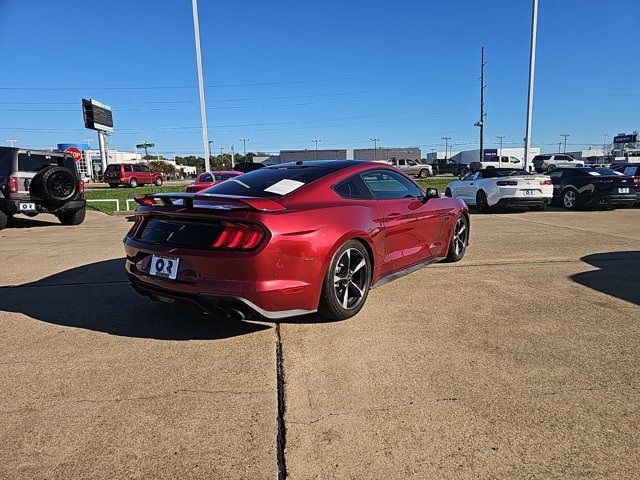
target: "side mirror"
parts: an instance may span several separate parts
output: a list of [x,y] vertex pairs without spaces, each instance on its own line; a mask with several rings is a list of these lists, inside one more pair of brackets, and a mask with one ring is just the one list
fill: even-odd
[[425,194],[423,198],[423,203],[425,203],[429,200],[434,198],[438,198],[441,196],[436,188],[427,188],[425,192]]

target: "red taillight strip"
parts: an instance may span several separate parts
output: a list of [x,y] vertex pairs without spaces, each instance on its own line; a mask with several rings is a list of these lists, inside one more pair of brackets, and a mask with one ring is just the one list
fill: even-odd
[[541,180],[540,183],[540,185],[551,185],[553,184],[551,180]]
[[8,180],[8,189],[9,193],[17,193],[18,189],[18,181],[17,177],[10,176]]
[[257,225],[232,222],[226,221],[222,223],[222,229],[215,241],[210,244],[211,248],[230,250],[248,250],[256,248],[261,243],[265,236],[264,230]]

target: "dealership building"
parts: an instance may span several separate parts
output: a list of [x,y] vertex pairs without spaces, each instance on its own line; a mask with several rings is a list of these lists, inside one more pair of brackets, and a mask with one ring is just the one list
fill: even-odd
[[301,161],[322,160],[361,160],[365,161],[386,160],[393,158],[418,160],[422,157],[420,148],[412,147],[380,147],[378,148],[346,149],[327,149],[281,150],[279,155],[262,158],[255,158],[254,161],[261,161],[268,162],[269,164]]

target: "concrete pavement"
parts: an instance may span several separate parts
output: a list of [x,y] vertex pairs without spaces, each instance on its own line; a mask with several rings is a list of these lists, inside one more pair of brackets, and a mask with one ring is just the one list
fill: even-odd
[[[631,478],[640,476],[638,464],[640,337],[640,209],[609,212],[544,212],[472,216],[472,246],[459,264],[432,266],[372,291],[361,314],[345,322],[325,322],[316,317],[290,320],[280,324],[284,385],[285,462],[289,479],[326,478]],[[130,224],[126,219],[89,212],[86,223],[78,228],[21,220],[16,228],[0,231],[0,326],[0,478],[277,478],[277,419],[275,329],[272,323],[200,319],[140,297],[131,291],[121,273],[122,239]]]

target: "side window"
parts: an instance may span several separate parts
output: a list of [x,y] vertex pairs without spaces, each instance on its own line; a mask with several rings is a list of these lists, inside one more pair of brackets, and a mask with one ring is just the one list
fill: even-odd
[[133,165],[133,171],[136,172],[140,172],[142,171],[140,165]]
[[345,180],[339,183],[333,187],[334,191],[341,197],[347,199],[372,199],[371,193],[363,183],[360,177],[356,176]]
[[139,165],[140,171],[143,172],[147,173],[149,172],[149,168],[145,165]]
[[132,172],[132,166],[130,165],[124,165],[124,171],[127,172]]
[[510,158],[510,162],[516,164],[520,163],[520,160],[518,158],[512,157],[508,157]]
[[380,200],[399,199],[407,197],[422,197],[423,193],[421,189],[409,179],[398,173],[386,170],[375,170],[362,173],[361,177],[373,195],[375,199]]
[[553,170],[549,175],[552,181],[558,181],[562,178],[563,172],[561,171]]
[[461,179],[464,181],[471,181],[477,179],[478,175],[478,172],[471,172]]
[[398,165],[401,166],[405,166],[406,163],[404,159],[402,159],[398,161]]

